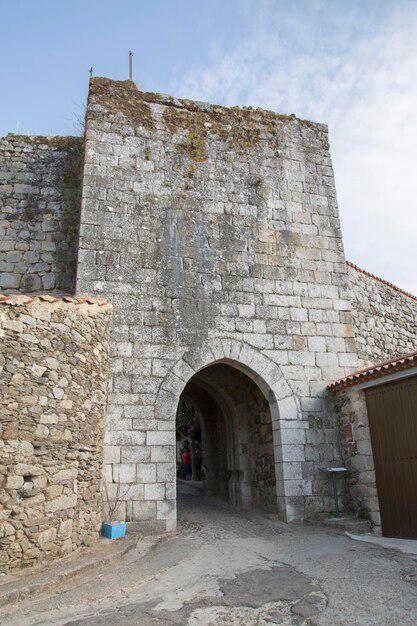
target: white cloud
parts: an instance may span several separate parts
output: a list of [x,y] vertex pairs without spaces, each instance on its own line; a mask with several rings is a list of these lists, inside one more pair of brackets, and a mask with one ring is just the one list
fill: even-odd
[[249,0],[245,4],[248,17],[253,23],[250,37],[233,51],[218,50],[210,67],[198,68],[187,76],[180,89],[183,96],[222,103],[259,106],[327,123],[329,128],[346,254],[351,261],[417,294],[417,200],[417,16],[416,5],[413,1],[396,13],[387,13],[382,21],[369,14],[348,13],[327,15],[327,23],[322,25],[327,3],[323,0],[317,0],[309,17],[299,10],[287,12],[284,22],[274,3],[267,0],[254,3]]

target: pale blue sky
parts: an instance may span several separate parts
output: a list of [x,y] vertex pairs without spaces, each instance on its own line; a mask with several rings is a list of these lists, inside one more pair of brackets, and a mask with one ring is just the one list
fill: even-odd
[[128,78],[128,50],[134,50],[134,78],[144,90],[157,91],[230,105],[253,105],[328,123],[347,258],[361,266],[417,294],[417,206],[417,0],[118,0],[0,0],[1,37],[0,42],[0,136],[9,132],[32,134],[76,134],[76,120],[82,113],[88,86],[88,70],[92,64],[95,74],[122,80]]

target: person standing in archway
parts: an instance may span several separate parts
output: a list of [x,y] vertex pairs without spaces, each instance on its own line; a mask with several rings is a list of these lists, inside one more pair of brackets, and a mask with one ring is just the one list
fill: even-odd
[[184,450],[182,454],[182,459],[184,468],[185,478],[186,480],[189,479],[191,480],[191,451],[190,451],[188,442],[186,442],[184,448]]

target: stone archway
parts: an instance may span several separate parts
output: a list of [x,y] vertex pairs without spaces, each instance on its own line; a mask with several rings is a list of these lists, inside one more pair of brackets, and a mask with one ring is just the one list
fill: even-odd
[[304,496],[311,495],[312,489],[311,480],[304,479],[302,473],[303,451],[294,445],[294,431],[305,427],[297,399],[284,378],[278,365],[257,350],[245,344],[226,338],[209,341],[204,347],[188,351],[171,369],[160,386],[155,407],[156,419],[166,421],[166,428],[172,432],[173,453],[175,446],[175,416],[180,396],[191,379],[204,368],[222,363],[239,370],[255,383],[268,403],[272,423],[276,485],[277,507],[280,517],[285,521],[304,520]]
[[219,496],[233,505],[245,508],[260,508],[268,512],[278,513],[275,472],[275,461],[271,413],[269,404],[256,383],[240,370],[227,362],[217,362],[196,373],[187,383],[181,397],[194,407],[193,414],[198,416],[204,435],[202,442],[202,456],[204,493]]

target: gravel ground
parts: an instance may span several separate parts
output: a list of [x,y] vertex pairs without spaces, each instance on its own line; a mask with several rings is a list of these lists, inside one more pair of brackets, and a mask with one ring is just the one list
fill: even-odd
[[417,622],[417,561],[414,557],[376,546],[355,541],[333,530],[301,525],[284,525],[271,515],[255,511],[239,511],[216,499],[203,497],[193,483],[179,483],[179,532],[170,535],[140,539],[134,548],[107,564],[84,570],[67,581],[54,582],[54,566],[49,566],[50,588],[0,608],[0,623],[10,626],[58,625],[87,626],[179,625],[184,626],[308,626],[415,626]]

